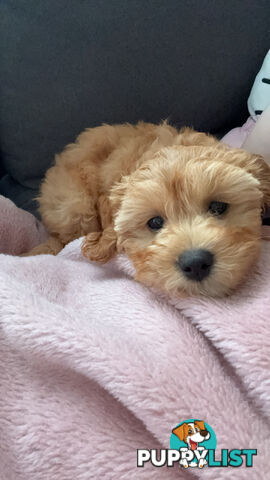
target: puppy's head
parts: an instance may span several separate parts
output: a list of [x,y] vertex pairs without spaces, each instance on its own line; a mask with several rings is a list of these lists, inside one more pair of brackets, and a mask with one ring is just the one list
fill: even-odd
[[125,177],[120,185],[113,189],[111,199],[115,207],[115,230],[117,234],[119,248],[125,251],[132,261],[136,270],[136,279],[144,284],[178,296],[187,295],[203,295],[220,296],[228,293],[238,285],[248,271],[258,255],[260,243],[261,210],[265,203],[269,203],[270,191],[270,174],[262,159],[241,150],[215,146],[208,147],[198,146],[182,146],[165,148],[146,164],[139,168],[130,177]]
[[194,422],[188,423],[184,423],[177,427],[171,431],[178,437],[180,441],[184,441],[191,446],[193,450],[197,448],[198,444],[199,443],[210,438],[210,433],[206,429],[204,421],[196,420]]

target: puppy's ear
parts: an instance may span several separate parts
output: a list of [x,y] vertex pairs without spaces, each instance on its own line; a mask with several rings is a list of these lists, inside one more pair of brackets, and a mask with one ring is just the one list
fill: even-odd
[[259,188],[262,193],[262,208],[265,209],[270,206],[270,167],[264,160],[260,155],[252,154],[240,149],[234,149],[235,154],[233,156],[231,160],[233,164],[245,169],[249,173],[255,178],[259,181]]
[[205,426],[204,421],[201,421],[197,420],[193,423],[201,429],[199,430],[205,430]]
[[186,436],[188,424],[184,423],[183,424],[173,429],[172,432],[174,434],[178,437],[180,441],[183,441]]
[[262,202],[262,207],[264,210],[268,207],[270,207],[270,167],[264,160],[262,156],[256,155],[252,155],[252,164],[250,169],[250,173],[252,173],[256,179],[257,178],[260,183],[260,189],[263,195]]

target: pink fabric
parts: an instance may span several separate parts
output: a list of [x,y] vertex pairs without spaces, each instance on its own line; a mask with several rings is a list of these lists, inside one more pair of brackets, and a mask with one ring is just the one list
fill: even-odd
[[0,253],[7,253],[17,255],[28,251],[37,245],[43,242],[48,237],[44,227],[34,216],[27,212],[16,207],[12,201],[0,195]]
[[172,479],[189,480],[191,472],[178,468],[136,467],[136,448],[169,448],[170,431],[177,423],[188,418],[202,418],[212,426],[217,436],[218,448],[258,448],[253,468],[204,468],[203,472],[192,468],[193,476],[203,475],[206,479],[266,479],[269,473],[270,403],[269,361],[270,333],[270,242],[263,242],[261,259],[252,277],[234,296],[222,300],[196,299],[175,302],[176,308],[154,293],[134,282],[130,276],[132,268],[123,256],[104,266],[89,263],[80,255],[80,239],[67,246],[57,257],[45,256],[18,258],[6,255],[0,255],[0,353],[0,478],[4,480],[47,480],[132,479]]
[[235,128],[227,133],[222,140],[225,144],[235,148],[242,148],[253,153],[262,155],[266,162],[270,163],[270,105],[261,114],[254,119],[249,117],[242,127]]
[[270,163],[270,104],[262,113],[259,117],[254,127],[250,132],[243,143],[242,147],[248,151],[262,155],[267,162]]
[[256,124],[255,120],[251,117],[249,117],[245,123],[240,127],[235,128],[230,131],[222,138],[222,142],[234,148],[241,148],[247,138],[254,128]]

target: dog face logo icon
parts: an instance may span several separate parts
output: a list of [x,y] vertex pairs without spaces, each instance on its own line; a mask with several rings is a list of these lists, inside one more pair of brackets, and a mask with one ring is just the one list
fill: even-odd
[[180,441],[184,441],[187,445],[190,450],[196,450],[201,442],[205,441],[211,438],[210,432],[206,429],[204,421],[198,420],[194,420],[194,422],[184,423],[177,427],[172,430],[172,433],[178,437]]
[[217,445],[216,436],[211,426],[203,420],[191,418],[183,421],[175,427],[172,430],[170,441],[170,449],[176,449],[181,453],[181,458],[179,464],[185,468],[194,467],[202,468],[208,464],[208,454],[209,450],[215,450]]

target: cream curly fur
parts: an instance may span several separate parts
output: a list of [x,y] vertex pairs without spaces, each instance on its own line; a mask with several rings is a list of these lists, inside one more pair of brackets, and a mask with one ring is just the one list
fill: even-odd
[[[132,260],[136,270],[136,279],[144,284],[178,295],[188,294],[223,295],[238,285],[257,257],[260,244],[261,208],[270,204],[270,177],[269,168],[259,156],[252,155],[240,149],[230,149],[211,136],[186,128],[180,131],[165,123],[155,125],[142,122],[134,126],[128,124],[112,126],[107,125],[87,130],[80,135],[75,143],[70,145],[56,158],[55,165],[49,169],[43,182],[39,199],[41,216],[51,236],[47,243],[37,247],[29,254],[57,253],[70,241],[81,236],[85,236],[82,246],[83,255],[93,261],[106,262],[116,253],[124,251]],[[209,249],[214,253],[216,261],[211,275],[202,282],[192,282],[184,277],[175,266],[176,259],[185,249],[200,248]],[[208,203],[215,200],[229,203],[229,211],[221,218],[215,218],[208,213]],[[162,230],[155,233],[147,228],[147,220],[158,214],[166,220]]]

